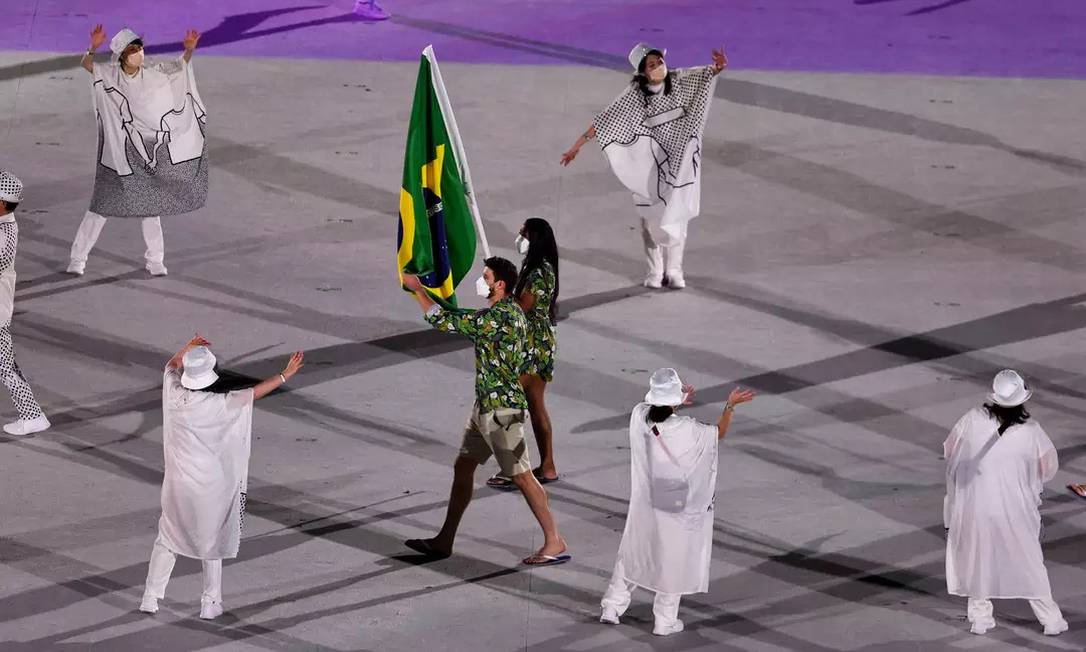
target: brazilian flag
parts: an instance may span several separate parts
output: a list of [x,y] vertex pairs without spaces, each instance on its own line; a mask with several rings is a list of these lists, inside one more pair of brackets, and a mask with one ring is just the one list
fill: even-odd
[[468,194],[470,182],[456,127],[432,50],[429,46],[421,56],[406,144],[403,177],[399,203],[398,251],[397,259],[401,282],[404,273],[417,275],[436,300],[451,306],[456,306],[455,288],[472,267],[476,249],[476,235]]

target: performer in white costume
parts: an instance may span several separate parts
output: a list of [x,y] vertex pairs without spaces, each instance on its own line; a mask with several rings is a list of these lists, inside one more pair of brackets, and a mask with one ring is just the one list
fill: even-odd
[[22,200],[23,185],[20,180],[6,171],[0,170],[0,317],[0,377],[8,389],[19,415],[18,420],[3,427],[5,433],[16,436],[24,436],[47,430],[51,424],[34,397],[34,393],[22,373],[15,359],[11,329],[16,282],[15,261],[18,244],[18,225],[13,211]]
[[562,165],[568,165],[588,140],[597,138],[615,175],[631,193],[640,218],[648,270],[644,283],[646,287],[659,288],[665,283],[676,290],[685,287],[683,260],[688,222],[700,213],[701,175],[701,142],[718,75],[728,64],[723,49],[712,51],[713,65],[669,71],[664,58],[666,51],[639,42],[630,52],[629,61],[637,73],[628,87],[601,113],[562,158]]
[[284,371],[248,389],[223,392],[215,368],[216,360],[205,339],[197,335],[166,364],[163,382],[163,428],[164,474],[158,536],[154,544],[140,611],[156,614],[178,555],[203,560],[203,589],[200,618],[212,619],[223,613],[221,585],[222,560],[237,557],[244,515],[251,435],[253,401],[262,398],[283,384],[303,366],[303,354],[299,351],[291,357]]
[[1047,635],[1059,635],[1069,628],[1053,598],[1040,544],[1041,522],[1039,507],[1044,484],[1053,478],[1058,468],[1057,451],[1045,432],[1023,407],[1032,394],[1019,374],[1011,369],[996,374],[988,403],[963,415],[943,444],[947,465],[947,492],[944,504],[944,525],[948,530],[946,554],[947,591],[968,598],[967,615],[973,634],[983,634],[995,626],[991,599],[1026,599]]
[[193,212],[205,204],[208,188],[207,147],[203,129],[208,117],[196,86],[190,61],[201,34],[189,29],[184,39],[184,53],[175,60],[157,63],[145,62],[141,37],[125,27],[110,42],[114,62],[108,65],[93,63],[94,52],[105,40],[105,30],[98,24],[91,35],[91,46],[80,63],[92,76],[92,89],[98,127],[98,149],[94,189],[91,204],[79,227],[71,249],[68,273],[82,275],[89,255],[109,216],[142,218],[142,228],[146,246],[146,268],[153,276],[165,275],[164,242],[160,216]]
[[677,618],[680,598],[685,594],[707,592],[711,558],[717,466],[717,443],[727,432],[735,406],[754,400],[753,392],[737,388],[732,391],[716,425],[709,425],[674,413],[679,406],[689,405],[695,389],[682,383],[675,369],[666,368],[655,371],[650,380],[650,390],[644,400],[632,412],[629,429],[631,460],[631,494],[626,522],[612,578],[602,601],[601,622],[615,625],[630,604],[632,589],[639,586],[654,591],[654,633],[661,636],[683,631],[683,622]]

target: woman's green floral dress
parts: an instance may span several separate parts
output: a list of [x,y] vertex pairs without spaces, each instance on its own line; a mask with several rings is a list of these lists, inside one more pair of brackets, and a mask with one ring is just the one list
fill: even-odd
[[551,382],[553,378],[556,349],[556,327],[550,323],[550,310],[553,300],[556,283],[556,277],[553,269],[549,262],[544,262],[542,266],[531,271],[523,292],[531,293],[535,298],[535,303],[532,309],[527,312],[528,328],[525,374],[537,375],[547,382]]

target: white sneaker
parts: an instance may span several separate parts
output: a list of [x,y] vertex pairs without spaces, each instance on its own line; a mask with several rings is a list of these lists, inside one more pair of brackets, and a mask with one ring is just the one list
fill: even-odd
[[669,273],[667,276],[668,286],[673,289],[682,289],[686,287],[686,284],[683,275],[680,273]]
[[221,602],[210,602],[202,601],[199,618],[209,620],[214,619],[223,614],[223,608]]
[[994,620],[984,620],[982,621],[973,621],[970,631],[974,634],[983,635],[995,626]]
[[167,275],[167,269],[163,263],[150,263],[150,262],[146,264],[146,270],[153,276],[163,276]]
[[615,625],[620,624],[619,616],[616,610],[609,608],[604,608],[599,620],[601,623]]
[[51,424],[45,415],[43,415],[34,419],[28,420],[21,419],[15,422],[3,426],[3,429],[7,434],[15,436],[24,436],[40,432],[49,428]]
[[158,610],[158,602],[155,597],[148,595],[144,595],[139,607],[139,611],[150,614],[155,614]]
[[653,634],[659,636],[666,636],[683,631],[684,629],[684,623],[680,620],[676,620],[674,623],[664,626],[657,625],[654,627]]
[[1048,636],[1057,636],[1069,630],[1069,626],[1066,620],[1060,620],[1059,622],[1045,625],[1044,630],[1044,634]]
[[85,262],[80,262],[71,259],[65,273],[81,276],[84,274],[85,268]]
[[656,276],[647,276],[643,283],[643,287],[658,289],[662,287],[662,283],[663,281],[662,277]]

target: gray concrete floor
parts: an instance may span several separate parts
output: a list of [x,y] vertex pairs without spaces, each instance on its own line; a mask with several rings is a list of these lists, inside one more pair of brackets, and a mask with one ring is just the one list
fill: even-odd
[[[703,215],[691,226],[687,291],[648,292],[636,285],[643,267],[629,200],[591,147],[566,171],[556,164],[563,149],[625,81],[620,73],[572,67],[444,66],[493,244],[507,257],[521,220],[537,214],[553,220],[564,252],[558,375],[548,394],[563,479],[550,496],[575,561],[563,567],[526,571],[516,562],[541,541],[521,498],[479,487],[454,558],[416,566],[400,542],[432,532],[442,517],[459,430],[471,404],[471,354],[462,341],[434,335],[394,279],[395,204],[415,65],[199,58],[197,73],[212,119],[212,192],[205,210],[166,220],[168,278],[152,279],[143,271],[139,224],[112,219],[80,280],[59,273],[90,193],[95,124],[83,71],[1,76],[2,163],[26,181],[14,332],[19,359],[56,427],[29,440],[0,439],[0,649],[9,650],[570,650],[1076,650],[1086,645],[1085,504],[1061,488],[1086,474],[1084,459],[1086,291],[1086,142],[1081,137],[1082,82],[735,72],[722,81],[705,141]],[[998,628],[984,638],[968,634],[963,601],[946,595],[943,573],[941,440],[959,415],[980,401],[993,373],[1006,365],[1020,369],[1038,388],[1032,410],[1060,449],[1063,468],[1045,495],[1046,554],[1054,590],[1073,629],[1059,639],[1044,638],[1024,603],[997,603]],[[226,616],[213,623],[198,621],[199,564],[181,559],[162,611],[153,618],[135,612],[156,525],[161,468],[159,373],[166,359],[198,328],[240,373],[273,374],[292,349],[306,349],[309,364],[284,393],[261,401],[255,420],[247,530],[240,557],[225,566]],[[644,594],[619,628],[594,622],[621,531],[628,485],[625,424],[653,368],[673,365],[701,391],[693,415],[712,420],[732,385],[754,386],[762,395],[739,412],[721,454],[712,590],[683,602],[687,633],[655,639]],[[0,67],[54,55],[3,54]]]

